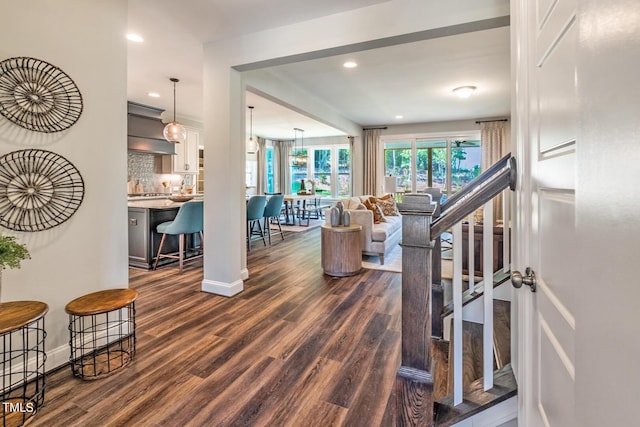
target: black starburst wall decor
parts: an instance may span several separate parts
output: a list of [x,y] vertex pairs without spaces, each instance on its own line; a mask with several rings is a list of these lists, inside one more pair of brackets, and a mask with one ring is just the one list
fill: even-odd
[[84,197],[84,181],[75,166],[63,157],[53,152],[39,149],[28,149],[11,152],[0,157],[0,225],[11,230],[31,232],[47,230],[65,222],[77,211]]
[[15,124],[32,131],[47,133],[59,132],[69,128],[76,123],[82,113],[83,105],[81,93],[72,79],[61,69],[45,61],[28,57],[15,57],[0,61],[0,114]]

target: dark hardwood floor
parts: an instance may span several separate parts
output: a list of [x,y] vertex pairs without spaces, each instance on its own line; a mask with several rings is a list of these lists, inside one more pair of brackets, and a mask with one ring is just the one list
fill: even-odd
[[[228,298],[201,292],[202,269],[200,260],[186,266],[183,275],[174,266],[154,272],[130,270],[130,286],[140,293],[137,302],[137,352],[135,361],[118,373],[96,381],[83,381],[73,377],[68,366],[47,375],[45,406],[35,415],[32,426],[370,426],[391,425],[392,416],[387,408],[400,360],[400,274],[364,269],[361,274],[348,278],[333,278],[323,275],[320,265],[320,229],[301,233],[288,233],[285,241],[275,238],[273,247],[263,248],[261,241],[255,244],[248,256],[250,279],[245,282],[245,290],[234,297]],[[224,249],[212,248],[216,256],[224,256]]]

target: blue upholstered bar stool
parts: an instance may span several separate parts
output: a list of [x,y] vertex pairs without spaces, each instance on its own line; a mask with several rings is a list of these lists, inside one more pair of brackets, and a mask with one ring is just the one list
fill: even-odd
[[[157,233],[163,233],[154,265],[154,270],[156,269],[160,258],[173,258],[179,260],[180,273],[183,271],[183,266],[185,250],[185,235],[190,234],[199,233],[200,237],[200,246],[201,254],[196,257],[202,256],[203,244],[203,201],[190,201],[181,205],[174,220],[162,223],[157,226]],[[161,254],[162,248],[165,241],[166,235],[179,235],[179,251],[178,255],[172,254]]]
[[[247,203],[246,208],[247,232],[247,245],[249,252],[251,249],[251,239],[253,235],[259,235],[262,239],[265,246],[266,246],[265,237],[260,222],[263,218],[266,204],[266,196],[262,195],[256,195],[250,197]],[[256,224],[258,229],[259,230],[254,231]]]
[[278,227],[278,231],[284,241],[284,235],[281,228],[280,217],[284,202],[284,195],[272,195],[267,202],[264,211],[264,232],[268,237],[269,245],[271,245],[271,231],[270,220],[275,221]]

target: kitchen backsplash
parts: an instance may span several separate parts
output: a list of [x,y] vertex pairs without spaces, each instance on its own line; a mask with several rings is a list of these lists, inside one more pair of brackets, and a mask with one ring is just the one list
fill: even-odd
[[[156,173],[156,164],[158,156],[148,153],[141,153],[128,151],[128,172],[129,180],[133,180],[133,184],[141,183],[143,188],[143,192],[150,193],[178,192],[183,179],[185,182],[185,186],[188,187],[194,183],[194,177],[190,175],[182,175],[164,174]],[[170,189],[165,189],[161,182],[166,182],[170,183]]]

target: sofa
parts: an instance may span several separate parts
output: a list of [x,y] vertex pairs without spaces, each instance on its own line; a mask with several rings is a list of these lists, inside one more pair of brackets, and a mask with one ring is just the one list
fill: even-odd
[[[350,213],[350,220],[352,224],[357,224],[362,225],[361,240],[362,254],[367,255],[378,256],[380,260],[380,264],[384,265],[384,255],[401,240],[402,232],[402,218],[400,214],[394,215],[384,215],[384,221],[377,223],[374,220],[374,212],[366,207],[367,200],[371,200],[371,196],[365,195],[341,200],[344,206],[344,209]],[[325,222],[330,225],[330,209],[325,210]]]

